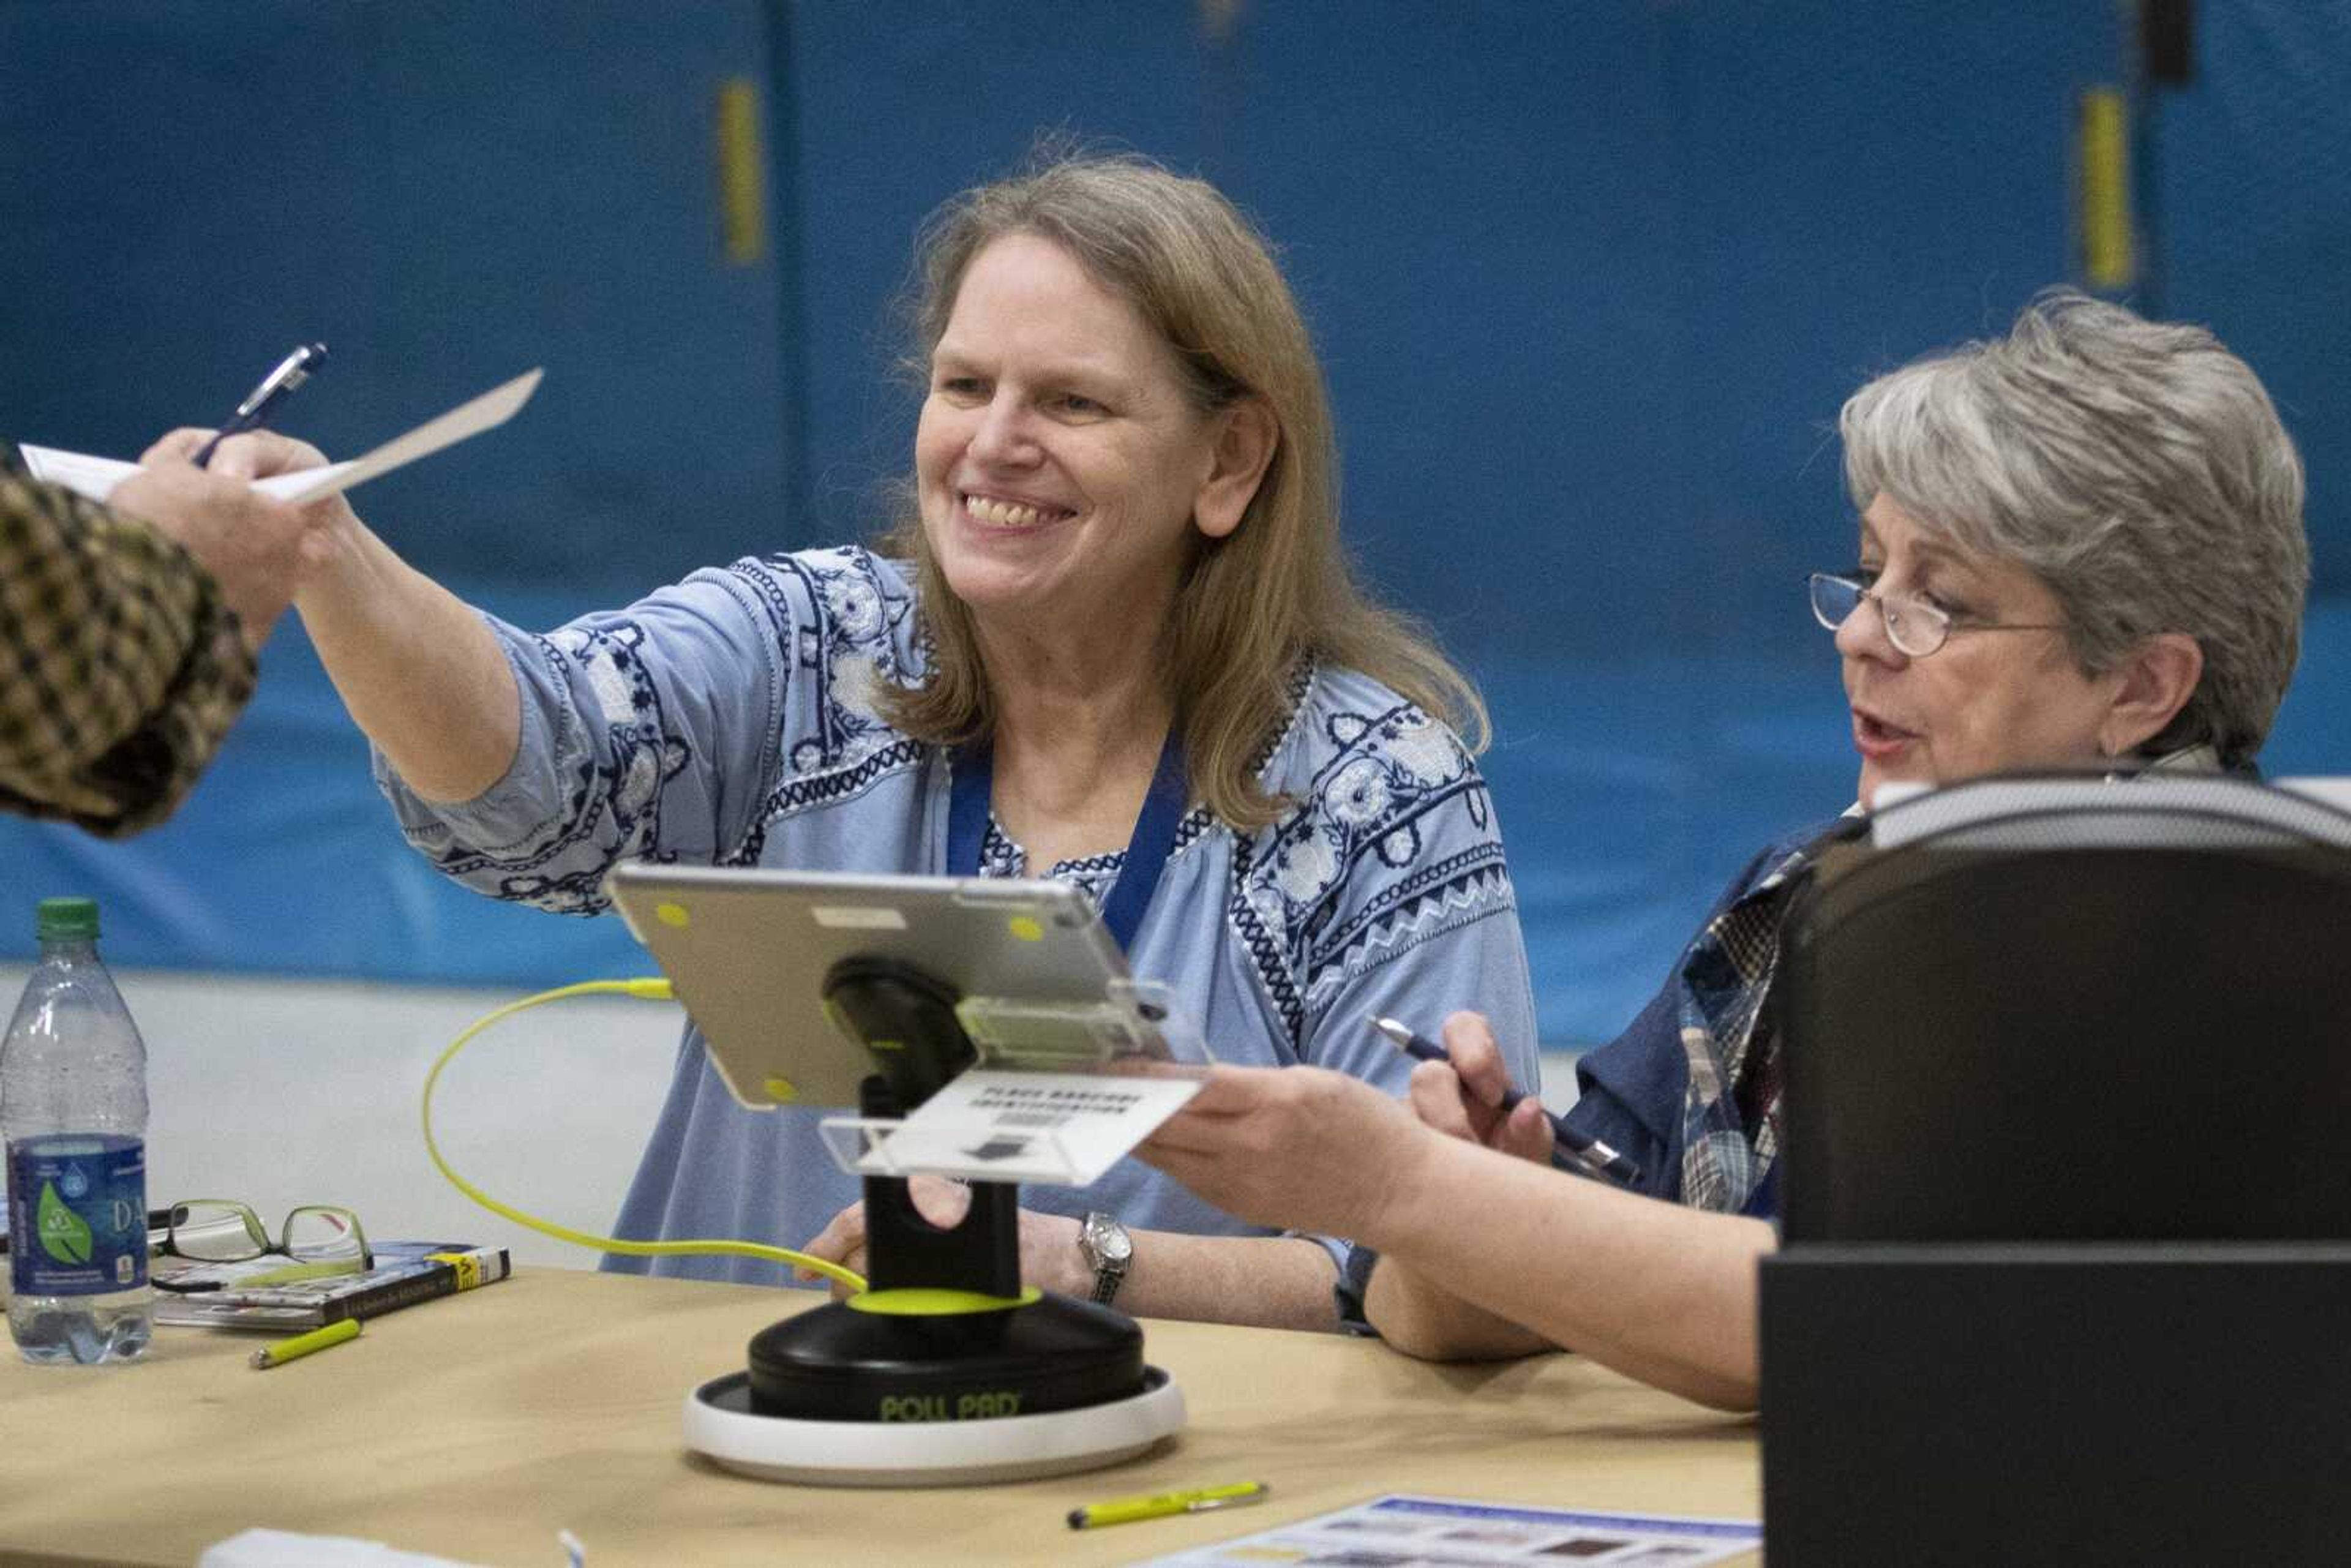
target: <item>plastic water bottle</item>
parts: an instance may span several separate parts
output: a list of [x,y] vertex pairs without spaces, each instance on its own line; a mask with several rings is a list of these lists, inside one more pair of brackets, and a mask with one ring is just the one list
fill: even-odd
[[152,1333],[152,1291],[148,1281],[144,1141],[148,1112],[143,1041],[97,952],[98,908],[89,898],[42,900],[37,914],[40,956],[0,1046],[0,1134],[5,1139],[11,1274],[10,1330],[24,1358],[37,1364],[103,1364],[133,1360],[145,1354]]

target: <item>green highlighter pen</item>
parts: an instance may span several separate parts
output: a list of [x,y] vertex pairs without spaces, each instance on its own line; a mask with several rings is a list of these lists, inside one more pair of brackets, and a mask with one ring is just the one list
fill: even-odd
[[1071,1530],[1081,1530],[1252,1503],[1262,1500],[1269,1490],[1263,1482],[1246,1482],[1123,1499],[1071,1510],[1066,1518]]
[[344,1319],[329,1325],[294,1336],[254,1352],[250,1363],[256,1369],[269,1369],[289,1361],[335,1345],[359,1336],[361,1322],[356,1319]]

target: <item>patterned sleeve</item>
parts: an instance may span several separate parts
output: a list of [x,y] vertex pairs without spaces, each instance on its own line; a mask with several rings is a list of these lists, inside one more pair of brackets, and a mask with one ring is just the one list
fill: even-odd
[[[1479,1010],[1489,1019],[1514,1084],[1540,1092],[1541,1066],[1528,963],[1489,793],[1468,752],[1449,728],[1362,677],[1343,677],[1298,717],[1320,731],[1301,737],[1314,765],[1294,810],[1257,841],[1261,855],[1247,873],[1239,917],[1299,1061],[1350,1074],[1398,1096],[1405,1092],[1413,1063],[1372,1027],[1374,1017],[1394,1017],[1432,1036],[1453,1010]],[[1366,1333],[1361,1301],[1374,1259],[1367,1249],[1318,1235],[1339,1271],[1335,1297],[1341,1326]]]
[[28,476],[12,445],[0,442],[0,807],[26,815],[65,819],[104,837],[124,837],[168,818],[191,788],[254,691],[256,664],[213,579],[179,544],[142,522]]
[[1362,677],[1343,677],[1328,702],[1314,703],[1299,716],[1322,733],[1305,737],[1315,764],[1294,810],[1259,842],[1241,918],[1259,953],[1278,957],[1259,968],[1301,1061],[1337,1070],[1400,1092],[1412,1065],[1369,1025],[1374,1016],[1393,1016],[1433,1036],[1452,1010],[1477,1010],[1490,1019],[1516,1085],[1540,1090],[1540,1064],[1530,977],[1512,888],[1489,794],[1473,761],[1451,729]]
[[430,803],[409,790],[379,752],[376,771],[411,843],[450,876],[490,895],[575,915],[601,912],[603,873],[623,858],[741,864],[757,861],[768,802],[785,767],[871,739],[859,727],[869,713],[844,686],[897,674],[892,650],[912,608],[908,593],[885,564],[862,551],[841,550],[742,560],[725,570],[704,570],[621,611],[587,615],[545,635],[529,635],[486,616],[504,647],[522,695],[518,752],[507,775],[472,802]]

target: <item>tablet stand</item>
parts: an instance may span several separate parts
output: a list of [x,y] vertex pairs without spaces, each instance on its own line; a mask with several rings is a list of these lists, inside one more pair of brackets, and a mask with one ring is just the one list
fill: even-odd
[[[778,1321],[751,1339],[747,1372],[703,1385],[687,1400],[688,1443],[734,1469],[769,1479],[853,1485],[948,1484],[1065,1472],[1106,1464],[1139,1453],[1182,1425],[1183,1403],[1165,1373],[1144,1364],[1141,1329],[1111,1308],[1021,1286],[1017,1185],[973,1182],[969,1213],[952,1229],[934,1226],[915,1209],[906,1178],[869,1175],[862,1182],[868,1225],[868,1291]],[[975,1059],[948,986],[899,960],[853,957],[836,967],[826,980],[826,1007],[837,1028],[869,1049],[880,1069],[861,1089],[861,1114],[883,1121],[913,1110]]]

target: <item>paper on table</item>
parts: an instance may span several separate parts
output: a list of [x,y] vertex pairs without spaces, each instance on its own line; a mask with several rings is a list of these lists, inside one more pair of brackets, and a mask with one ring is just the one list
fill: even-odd
[[[258,480],[253,487],[284,501],[301,503],[342,491],[504,423],[528,401],[541,379],[543,371],[536,368],[352,460]],[[138,468],[136,464],[22,444],[18,448],[34,477],[65,486],[92,499],[104,503],[116,485]]]
[[198,1561],[197,1568],[467,1568],[467,1564],[452,1559],[407,1552],[379,1542],[352,1537],[327,1536],[256,1527],[209,1546]]
[[1753,1521],[1568,1510],[1396,1494],[1224,1542],[1149,1559],[1137,1568],[1255,1568],[1267,1563],[1440,1563],[1471,1568],[1483,1564],[1553,1565],[1582,1562],[1662,1568],[1698,1568],[1754,1554],[1762,1542],[1762,1525]]

